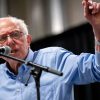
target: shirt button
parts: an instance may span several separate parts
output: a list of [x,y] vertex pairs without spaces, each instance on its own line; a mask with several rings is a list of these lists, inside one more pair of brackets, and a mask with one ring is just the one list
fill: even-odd
[[21,77],[20,77],[17,79],[21,80]]
[[20,92],[21,90],[20,89],[16,89],[16,93]]
[[17,89],[17,92],[20,92],[20,89]]

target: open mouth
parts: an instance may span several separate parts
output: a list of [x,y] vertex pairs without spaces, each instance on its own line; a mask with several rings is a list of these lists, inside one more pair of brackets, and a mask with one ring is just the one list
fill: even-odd
[[11,54],[17,53],[19,51],[17,50],[11,50]]

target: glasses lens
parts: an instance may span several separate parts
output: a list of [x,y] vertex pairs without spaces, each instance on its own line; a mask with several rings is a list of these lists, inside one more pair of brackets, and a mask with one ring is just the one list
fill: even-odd
[[21,32],[15,31],[16,32],[12,32],[10,35],[11,38],[14,39],[12,38],[18,39],[22,36]]
[[12,39],[20,39],[21,37],[22,36],[23,36],[22,32],[18,31],[14,31],[9,34],[7,35],[1,35],[0,38],[0,43],[2,43],[6,41],[8,36],[9,37]]
[[7,40],[7,36],[5,35],[1,36],[0,37],[0,43],[2,43],[6,41]]

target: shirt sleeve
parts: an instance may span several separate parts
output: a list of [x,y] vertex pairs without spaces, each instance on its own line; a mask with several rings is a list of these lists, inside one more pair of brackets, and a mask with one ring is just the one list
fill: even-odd
[[76,55],[63,48],[58,48],[60,47],[56,48],[52,47],[53,48],[47,48],[40,51],[40,53],[38,53],[38,56],[36,60],[35,58],[36,63],[40,64],[41,65],[50,67],[62,72],[63,72],[63,76],[59,77],[59,75],[57,79],[59,82],[62,82],[66,84],[87,84],[95,82],[100,82],[100,64],[99,60],[100,56],[100,53],[96,52],[95,54],[85,53],[81,53],[80,55]]
[[69,84],[87,84],[95,82],[99,82],[100,80],[100,64],[99,60],[100,56],[100,53],[96,53],[94,56],[94,54],[86,53],[81,53],[80,55],[76,55],[67,51],[63,49],[62,49],[58,51],[56,59],[57,67],[58,67],[57,69],[61,70],[63,73],[63,78],[62,78],[64,82],[68,83],[67,84],[71,83]]

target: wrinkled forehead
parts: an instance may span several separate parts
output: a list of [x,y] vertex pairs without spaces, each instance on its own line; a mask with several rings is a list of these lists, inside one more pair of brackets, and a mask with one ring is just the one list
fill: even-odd
[[0,34],[2,34],[15,30],[20,30],[20,29],[17,24],[17,23],[14,22],[9,19],[0,19]]

